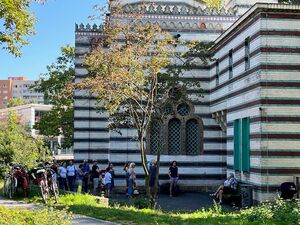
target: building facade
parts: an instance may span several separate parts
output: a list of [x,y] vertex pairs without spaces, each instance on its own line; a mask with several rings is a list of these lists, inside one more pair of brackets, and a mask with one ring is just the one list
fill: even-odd
[[5,107],[7,105],[7,101],[12,98],[12,84],[11,80],[0,80],[0,109]]
[[31,103],[44,104],[44,97],[43,93],[39,93],[29,88],[36,83],[35,82],[34,80],[29,80],[25,77],[15,77],[11,76],[6,80],[0,80],[0,108],[5,108],[7,105],[7,101],[10,99],[14,98],[18,98],[22,99],[27,103]]
[[[170,106],[176,111],[175,116],[167,119],[163,125],[153,126],[147,137],[148,159],[155,159],[155,148],[157,148],[157,135],[163,128],[167,145],[161,157],[160,183],[168,181],[167,173],[170,161],[178,160],[180,176],[180,185],[187,189],[207,190],[222,183],[228,173],[233,172],[241,182],[253,185],[253,196],[256,202],[272,198],[280,182],[293,181],[294,177],[300,176],[300,148],[298,123],[300,116],[299,100],[296,95],[300,91],[297,80],[299,75],[299,34],[298,29],[300,21],[299,6],[272,4],[255,4],[255,1],[225,1],[225,7],[219,12],[213,9],[208,9],[199,1],[184,0],[179,2],[167,1],[143,1],[144,13],[139,19],[140,25],[155,24],[170,32],[175,37],[178,33],[183,41],[216,41],[212,49],[214,61],[207,65],[199,65],[192,70],[184,73],[182,78],[200,81],[203,92],[203,98]],[[96,159],[105,164],[110,161],[116,165],[117,185],[123,185],[122,167],[125,162],[132,161],[137,162],[138,178],[142,185],[143,171],[139,166],[140,158],[137,142],[133,139],[136,135],[135,129],[123,129],[121,135],[107,129],[109,115],[97,113],[96,100],[80,90],[75,90],[74,153],[75,160],[80,161],[84,159],[92,160]],[[76,77],[77,81],[87,76],[87,69],[83,63],[81,55],[88,53],[101,35],[101,27],[78,25],[76,29]],[[128,14],[113,19],[126,19],[129,14],[139,9],[141,1],[128,0],[123,2]],[[178,51],[184,51],[179,44]]]
[[[42,137],[38,130],[34,129],[34,125],[39,122],[44,113],[48,112],[52,109],[52,105],[32,104],[28,104],[26,105],[18,106],[4,109],[0,109],[0,122],[6,122],[9,116],[12,112],[16,114],[19,122],[30,130],[30,133],[33,138]],[[46,138],[49,143],[51,149],[55,159],[60,160],[68,160],[73,159],[73,148],[67,149],[63,149],[60,147],[63,141],[63,136],[60,136],[54,137],[50,137]]]

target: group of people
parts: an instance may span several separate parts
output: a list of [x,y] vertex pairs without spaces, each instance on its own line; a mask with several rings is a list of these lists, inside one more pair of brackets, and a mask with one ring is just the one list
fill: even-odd
[[[112,163],[109,163],[105,170],[101,170],[96,159],[93,163],[91,169],[86,159],[77,168],[74,164],[73,160],[70,160],[68,167],[65,161],[59,166],[53,165],[53,170],[56,171],[56,179],[58,180],[60,188],[64,190],[68,190],[75,193],[75,187],[77,187],[77,192],[89,193],[89,185],[91,181],[93,185],[92,193],[97,195],[97,189],[99,188],[104,189],[107,197],[111,197],[111,192],[114,187],[115,171]],[[134,194],[138,194],[136,182],[135,162],[124,164],[124,169],[126,185],[126,194],[130,199]],[[237,180],[235,179],[233,174],[230,174],[225,182],[211,195],[217,198],[221,204],[222,203],[224,194],[229,194],[235,192],[237,188]],[[179,177],[179,173],[176,161],[172,161],[168,171],[170,182],[169,193],[172,198],[177,189]],[[156,179],[157,167],[155,160],[151,160],[148,165],[149,177],[150,177],[149,184],[149,192],[153,193],[155,184],[159,181]]]
[[[124,167],[125,176],[126,180],[126,195],[130,198],[136,193],[138,194],[136,183],[135,163],[131,162],[133,163],[126,163]],[[169,168],[168,174],[170,179],[170,197],[172,197],[174,191],[177,187],[178,180],[179,178],[179,174],[177,164],[176,160],[175,162],[174,160]],[[157,183],[158,181],[156,180],[157,166],[155,160],[151,160],[148,165],[149,177],[149,193],[153,193],[156,181]]]
[[59,183],[59,187],[63,190],[68,190],[72,192],[78,191],[80,194],[83,190],[84,193],[90,193],[89,187],[91,182],[93,184],[93,188],[92,193],[96,194],[98,188],[105,189],[107,197],[111,197],[110,196],[111,191],[114,186],[114,179],[115,175],[113,165],[112,163],[109,163],[105,170],[101,170],[96,159],[93,163],[92,168],[85,159],[78,167],[74,165],[74,161],[70,160],[68,165],[64,161],[59,167],[55,162],[53,165],[53,169],[56,173],[55,178]]

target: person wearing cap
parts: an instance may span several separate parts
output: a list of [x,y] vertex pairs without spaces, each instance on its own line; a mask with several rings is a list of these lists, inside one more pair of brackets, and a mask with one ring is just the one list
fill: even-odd
[[226,180],[225,179],[224,184],[219,187],[215,193],[211,194],[211,196],[213,196],[219,199],[219,203],[222,204],[223,199],[223,195],[226,194],[231,194],[236,192],[237,190],[237,185],[238,183],[233,173],[230,173]]

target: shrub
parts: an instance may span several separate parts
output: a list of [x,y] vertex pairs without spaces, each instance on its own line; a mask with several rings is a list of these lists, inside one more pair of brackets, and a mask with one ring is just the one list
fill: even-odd
[[279,199],[274,202],[269,202],[263,203],[257,206],[252,207],[248,209],[241,211],[241,217],[249,221],[250,222],[254,222],[258,224],[270,224],[270,222],[274,224],[281,224],[283,220],[285,224],[299,224],[300,222],[300,202],[299,200],[291,201],[285,201],[281,199]]
[[52,208],[38,209],[29,210],[17,208],[9,208],[1,206],[0,207],[0,224],[3,225],[37,225],[35,224],[42,225],[71,225],[71,214],[69,214],[64,211],[54,211]]

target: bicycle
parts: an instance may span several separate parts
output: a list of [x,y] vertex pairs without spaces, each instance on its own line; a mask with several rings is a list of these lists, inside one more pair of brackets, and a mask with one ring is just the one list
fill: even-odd
[[41,195],[46,205],[48,202],[48,198],[51,196],[49,195],[53,195],[56,203],[57,203],[59,194],[58,187],[58,186],[54,178],[52,177],[55,175],[55,171],[53,170],[49,167],[45,167],[45,168],[37,170],[36,173],[36,177],[33,173],[32,175],[34,178],[37,184],[39,184],[41,192]]
[[4,184],[3,192],[4,196],[6,196],[11,199],[13,199],[12,198],[16,191],[17,185],[17,179],[14,174],[14,168],[12,167],[10,167],[9,172],[5,179]]

